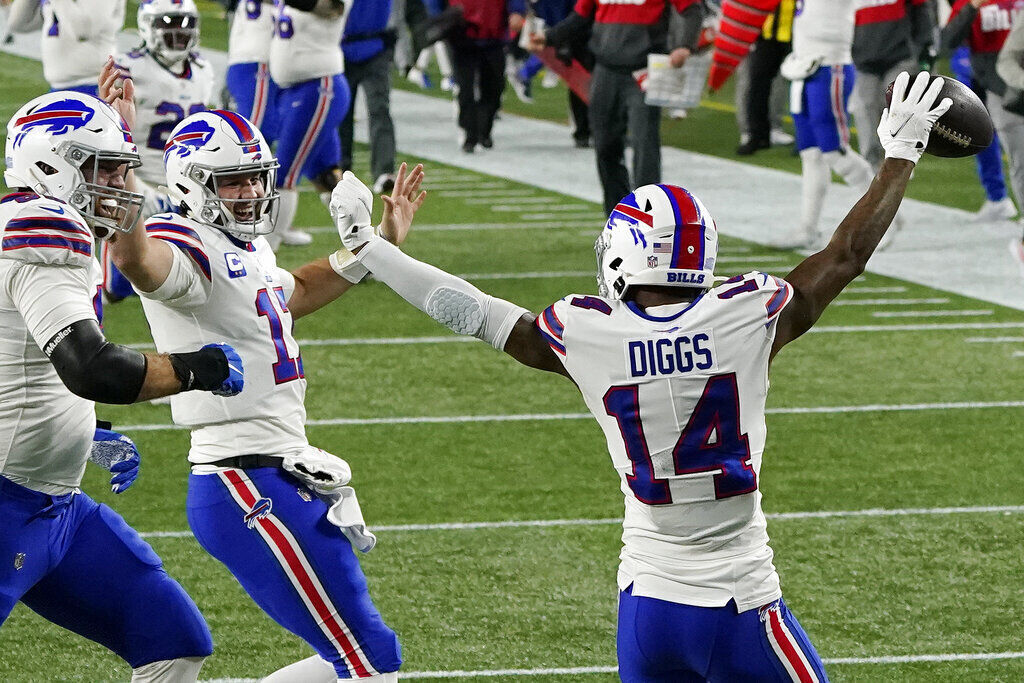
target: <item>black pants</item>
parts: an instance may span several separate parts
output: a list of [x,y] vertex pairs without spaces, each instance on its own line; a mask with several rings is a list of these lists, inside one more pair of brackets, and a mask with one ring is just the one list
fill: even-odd
[[467,142],[476,144],[491,136],[491,131],[505,85],[505,59],[502,44],[479,46],[465,40],[451,43],[454,77],[459,89],[458,100],[459,113],[458,124],[465,132]]
[[591,134],[589,118],[589,109],[587,103],[570,89],[568,89],[568,96],[570,113],[572,124],[574,129],[572,134],[574,139],[578,141],[589,141]]
[[[594,69],[591,83],[589,112],[599,177],[602,187],[605,213],[609,213],[619,201],[636,187],[661,182],[660,131],[660,108],[646,105],[643,94],[631,73],[612,70],[598,64]],[[631,183],[624,156],[627,139],[633,144],[633,171]]]
[[752,141],[768,141],[770,137],[770,104],[772,84],[784,59],[791,50],[791,43],[759,37],[748,57],[750,82],[747,98],[747,127]]
[[389,48],[364,62],[346,62],[345,67],[345,76],[349,83],[352,103],[345,118],[339,128],[342,150],[341,168],[345,170],[352,170],[354,111],[357,91],[361,86],[365,92],[369,132],[371,180],[381,175],[395,172],[395,135],[393,122],[390,113],[391,70],[393,50]]

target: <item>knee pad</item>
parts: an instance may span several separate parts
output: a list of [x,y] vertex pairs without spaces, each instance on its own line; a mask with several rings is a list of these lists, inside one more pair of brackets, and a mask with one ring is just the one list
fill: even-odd
[[190,683],[197,680],[205,657],[189,657],[169,660],[156,661],[133,669],[131,683]]

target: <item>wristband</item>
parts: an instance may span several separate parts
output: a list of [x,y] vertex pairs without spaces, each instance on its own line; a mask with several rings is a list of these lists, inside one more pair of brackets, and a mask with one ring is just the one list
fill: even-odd
[[212,391],[219,389],[229,376],[228,362],[224,351],[218,348],[204,348],[194,352],[169,354],[169,359],[175,374],[181,383],[181,391],[199,390]]

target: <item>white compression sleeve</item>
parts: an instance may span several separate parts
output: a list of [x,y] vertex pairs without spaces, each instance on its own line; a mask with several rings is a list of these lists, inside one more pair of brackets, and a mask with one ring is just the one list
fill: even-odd
[[407,301],[457,333],[476,337],[489,343],[498,350],[502,350],[515,324],[528,310],[504,300],[487,295],[466,281],[430,265],[415,260],[382,238],[376,238],[367,243],[358,254],[359,259],[377,279],[386,284]]

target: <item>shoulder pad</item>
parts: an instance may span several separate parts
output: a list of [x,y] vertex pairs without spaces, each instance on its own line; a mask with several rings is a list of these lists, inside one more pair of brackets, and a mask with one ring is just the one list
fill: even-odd
[[13,209],[3,210],[2,241],[0,245],[0,257],[13,260],[44,265],[63,265],[86,267],[93,261],[93,235],[80,214],[68,205],[58,200],[24,193],[6,196],[0,203],[14,202]]
[[164,213],[152,216],[145,223],[145,229],[149,237],[162,240],[176,247],[192,259],[208,280],[212,278],[209,258],[206,252],[206,248],[199,233],[195,228],[194,222],[189,219],[174,213]]
[[751,301],[763,303],[766,320],[770,323],[792,299],[793,287],[784,279],[765,273],[757,271],[753,271],[744,275],[731,278],[712,290],[717,299],[726,300],[749,297]]

